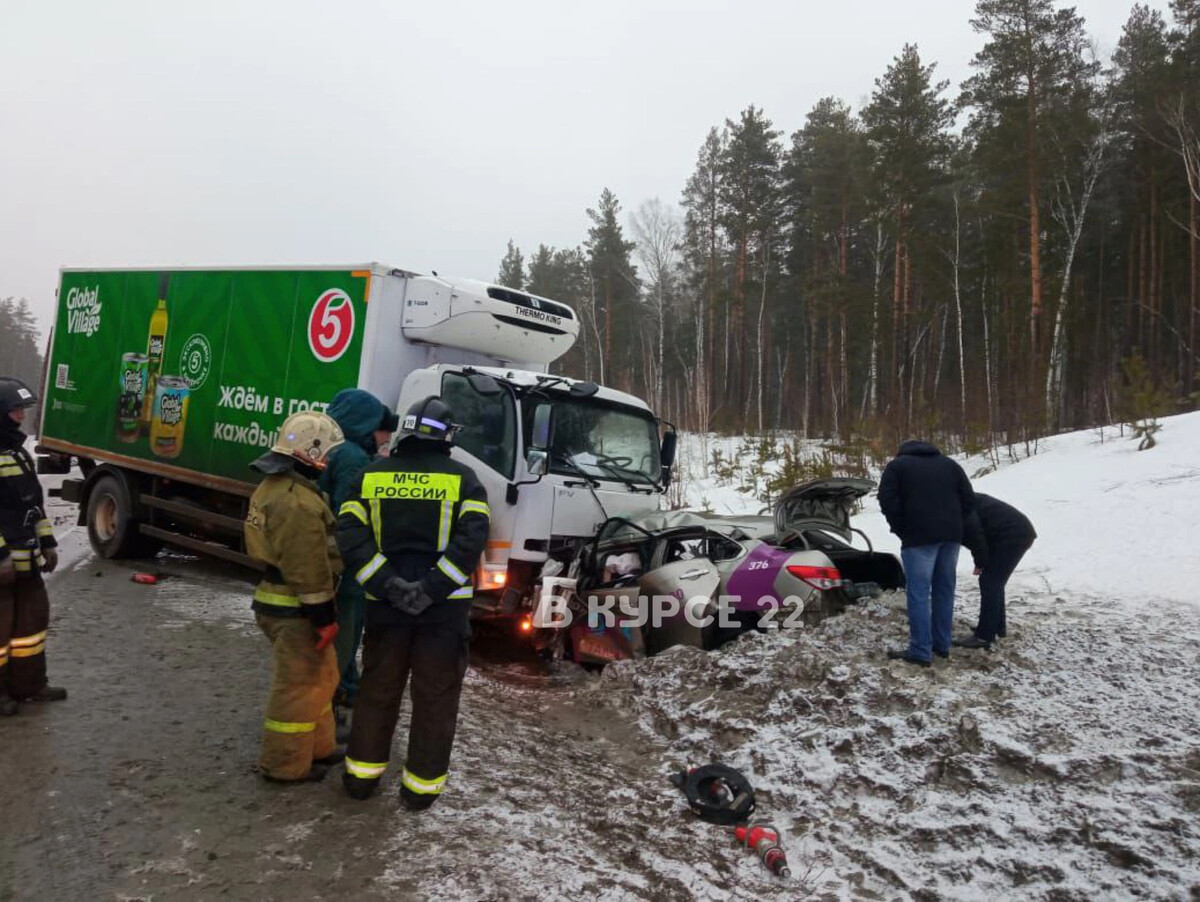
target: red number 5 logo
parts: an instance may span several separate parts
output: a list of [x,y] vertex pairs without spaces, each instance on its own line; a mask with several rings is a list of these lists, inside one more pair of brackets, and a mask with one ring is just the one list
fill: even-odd
[[307,331],[310,348],[317,359],[323,362],[333,362],[340,358],[348,348],[354,333],[355,319],[353,303],[345,292],[339,289],[329,289],[320,295],[313,307],[309,318]]

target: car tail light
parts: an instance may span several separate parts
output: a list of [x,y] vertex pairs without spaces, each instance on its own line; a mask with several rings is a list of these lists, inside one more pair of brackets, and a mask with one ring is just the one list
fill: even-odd
[[788,565],[787,569],[789,573],[819,590],[826,590],[840,587],[843,583],[840,571],[835,567],[800,565]]

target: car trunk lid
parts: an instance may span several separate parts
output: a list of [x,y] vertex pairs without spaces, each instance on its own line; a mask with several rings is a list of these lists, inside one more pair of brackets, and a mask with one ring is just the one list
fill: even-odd
[[796,486],[784,492],[774,508],[774,523],[776,538],[781,539],[789,532],[800,532],[806,529],[819,529],[832,532],[850,542],[852,537],[850,518],[852,509],[859,500],[876,486],[873,480],[856,477],[837,477],[815,480]]

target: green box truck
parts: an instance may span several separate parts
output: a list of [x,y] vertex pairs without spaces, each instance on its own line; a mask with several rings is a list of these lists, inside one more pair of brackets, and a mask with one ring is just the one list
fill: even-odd
[[512,617],[530,610],[532,585],[547,558],[564,557],[608,517],[632,515],[659,508],[674,451],[674,435],[641,400],[626,393],[548,373],[549,365],[572,347],[580,322],[568,305],[487,283],[422,275],[374,263],[354,266],[62,270],[57,313],[48,360],[40,438],[45,472],[78,461],[83,477],[64,481],[62,497],[77,502],[95,552],[106,558],[153,555],[164,543],[250,565],[240,539],[245,506],[257,478],[249,463],[270,447],[282,421],[297,410],[323,410],[340,389],[360,386],[401,412],[429,393],[443,396],[462,427],[454,454],[474,467],[487,487],[493,518],[488,548],[477,575],[479,614]]

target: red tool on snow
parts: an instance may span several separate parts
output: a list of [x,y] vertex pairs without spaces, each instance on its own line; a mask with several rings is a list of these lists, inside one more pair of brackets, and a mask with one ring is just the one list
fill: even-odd
[[131,580],[139,584],[152,585],[156,584],[159,581],[157,575],[151,573],[137,572],[132,575]]
[[781,832],[773,825],[761,822],[750,823],[749,818],[755,807],[753,789],[744,775],[730,767],[719,764],[711,764],[677,773],[670,777],[672,783],[683,790],[694,813],[707,822],[733,827],[736,841],[755,851],[764,866],[778,877],[787,878],[790,874],[785,854],[781,846]]
[[790,874],[785,854],[780,844],[780,832],[773,825],[762,823],[741,824],[734,828],[735,836],[738,841],[754,851],[759,857],[762,864],[779,877],[788,878]]

